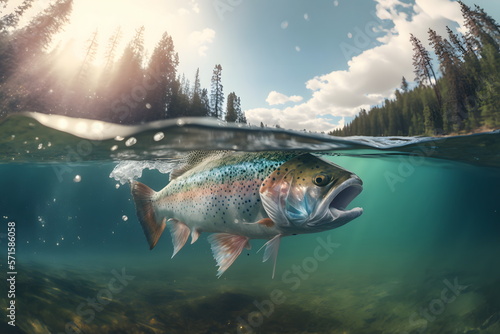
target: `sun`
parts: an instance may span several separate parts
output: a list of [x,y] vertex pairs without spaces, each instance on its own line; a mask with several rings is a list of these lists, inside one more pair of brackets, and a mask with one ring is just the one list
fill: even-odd
[[[120,31],[119,46],[116,51],[116,55],[119,56],[124,47],[131,41],[140,27],[144,27],[144,46],[146,54],[151,54],[164,32],[168,32],[180,46],[186,39],[187,33],[184,29],[183,15],[189,10],[184,9],[185,3],[173,0],[150,0],[146,2],[142,0],[73,0],[73,8],[68,23],[61,32],[54,36],[48,52],[55,48],[66,48],[65,53],[69,53],[69,58],[73,58],[73,62],[83,61],[87,55],[88,48],[94,38],[99,47],[94,61],[96,66],[103,65],[107,46],[118,30]],[[35,0],[30,8],[19,23],[20,27],[26,24],[35,16],[47,9],[56,0]],[[7,3],[6,12],[13,12],[17,6],[21,5],[22,0],[14,0]]]
[[[127,0],[108,0],[104,1],[92,0],[75,0],[69,23],[62,33],[54,38],[53,45],[61,45],[72,41],[72,50],[76,61],[81,61],[85,59],[89,47],[93,41],[98,44],[95,65],[104,65],[106,49],[119,30],[118,40],[119,44],[116,54],[118,55],[133,37],[141,26],[145,26],[144,39],[144,47],[149,53],[153,50],[164,31],[157,23],[162,21],[160,15],[169,11],[165,3],[158,6],[152,6],[154,1],[145,6],[143,1]],[[167,26],[162,28],[166,30]]]

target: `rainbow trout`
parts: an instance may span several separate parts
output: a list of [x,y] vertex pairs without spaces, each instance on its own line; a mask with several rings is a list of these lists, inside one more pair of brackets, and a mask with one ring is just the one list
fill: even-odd
[[362,182],[359,177],[337,165],[309,153],[285,152],[261,152],[257,153],[218,151],[196,151],[187,156],[184,164],[170,173],[170,181],[159,193],[137,181],[131,181],[131,190],[135,202],[137,214],[151,249],[156,245],[165,228],[169,227],[174,247],[172,258],[184,246],[189,236],[193,244],[203,232],[212,233],[208,238],[217,264],[219,277],[227,270],[245,248],[250,249],[249,239],[266,239],[264,260],[274,259],[273,277],[281,238],[285,236],[323,231],[337,228],[360,216],[363,212],[362,208],[345,209],[362,190]]

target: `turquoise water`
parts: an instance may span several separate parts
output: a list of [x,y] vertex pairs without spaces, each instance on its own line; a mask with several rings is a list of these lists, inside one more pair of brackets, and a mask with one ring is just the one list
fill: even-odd
[[[15,298],[8,297],[10,284],[3,285],[0,301],[3,310],[0,333],[467,333],[500,333],[500,157],[500,132],[444,139],[398,138],[353,138],[345,140],[292,132],[232,127],[191,120],[132,128],[108,129],[111,134],[90,138],[91,130],[75,135],[70,125],[60,131],[52,128],[62,120],[48,118],[46,126],[29,115],[0,122],[2,161],[0,168],[1,271],[5,278],[10,270],[7,265],[8,227],[16,224]],[[252,249],[244,252],[219,280],[216,276],[216,267],[205,235],[195,244],[185,246],[173,260],[171,238],[165,235],[151,252],[136,217],[128,185],[120,183],[133,176],[158,191],[168,183],[168,175],[147,167],[143,162],[156,157],[163,160],[157,167],[165,172],[190,148],[251,150],[310,149],[358,175],[364,181],[364,190],[348,207],[363,206],[363,215],[342,227],[327,232],[283,238],[278,258],[276,276],[272,279],[272,263],[262,263],[262,253],[256,253],[264,241],[252,240]],[[15,327],[9,325],[9,302],[15,300]],[[121,171],[115,169],[120,161]]]

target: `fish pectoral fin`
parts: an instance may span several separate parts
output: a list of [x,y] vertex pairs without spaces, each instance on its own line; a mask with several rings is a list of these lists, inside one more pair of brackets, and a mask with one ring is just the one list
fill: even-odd
[[188,226],[184,223],[174,218],[172,218],[167,221],[167,225],[170,231],[174,248],[172,259],[176,255],[185,244],[191,232]]
[[243,236],[225,233],[215,233],[217,234],[212,234],[208,237],[208,241],[210,242],[213,255],[217,263],[218,269],[217,275],[220,279],[220,277],[232,264],[241,253],[244,247],[245,248],[249,249],[250,245],[249,242],[249,238]]
[[259,251],[263,248],[266,247],[263,258],[263,262],[265,262],[271,258],[272,258],[274,263],[273,266],[273,271],[272,278],[274,278],[275,274],[276,265],[278,252],[282,235],[278,234],[263,245]]
[[132,181],[130,184],[132,193],[136,208],[137,215],[147,240],[150,246],[150,249],[153,249],[161,236],[166,226],[165,222],[166,218],[161,219],[155,216],[154,203],[152,199],[155,194],[155,191],[140,182]]

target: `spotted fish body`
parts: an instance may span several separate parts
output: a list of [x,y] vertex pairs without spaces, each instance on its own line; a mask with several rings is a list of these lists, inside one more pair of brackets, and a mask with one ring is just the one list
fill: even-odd
[[252,239],[264,239],[275,236],[278,232],[275,227],[267,227],[261,224],[250,224],[267,217],[261,202],[259,191],[261,185],[266,177],[294,155],[290,154],[273,155],[269,154],[254,155],[232,154],[221,152],[210,157],[174,180],[162,190],[153,197],[157,214],[162,216],[173,217],[185,223],[192,231],[196,229],[200,232],[220,232],[244,235]]
[[[215,151],[211,152],[194,152],[186,158],[185,164],[170,174],[170,184],[157,193],[141,183],[133,181],[131,186],[138,216],[151,248],[155,246],[165,227],[170,229],[174,246],[174,256],[184,245],[191,234],[191,244],[204,232],[212,233],[209,238],[219,269],[219,276],[231,265],[245,247],[250,248],[249,239],[267,239],[264,261],[270,258],[276,259],[280,238],[287,235],[316,232],[337,227],[359,216],[363,210],[357,208],[346,212],[345,207],[361,190],[361,182],[358,177],[338,166],[312,155],[293,152],[265,152],[255,153]],[[335,208],[331,203],[335,203],[335,198],[339,198]]]

